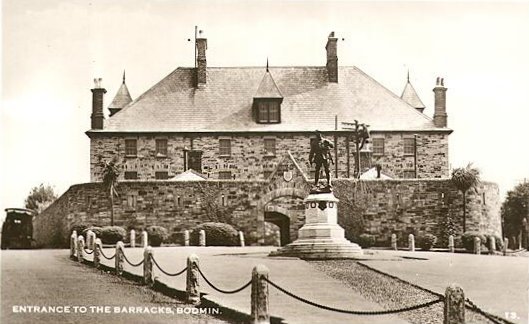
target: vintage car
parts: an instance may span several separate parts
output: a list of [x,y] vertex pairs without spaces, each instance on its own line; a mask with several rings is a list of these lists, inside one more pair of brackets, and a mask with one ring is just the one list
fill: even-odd
[[28,249],[32,247],[32,239],[33,229],[32,220],[35,214],[33,210],[18,208],[6,208],[6,217],[2,226],[1,239],[1,249]]

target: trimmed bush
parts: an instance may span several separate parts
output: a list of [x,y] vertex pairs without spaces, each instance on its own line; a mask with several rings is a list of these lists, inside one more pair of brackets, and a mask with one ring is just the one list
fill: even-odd
[[427,234],[418,237],[417,240],[417,246],[421,249],[427,251],[431,249],[436,243],[437,242],[437,238],[435,235],[427,233]]
[[159,246],[169,238],[169,237],[167,229],[161,226],[150,226],[146,228],[146,230],[148,234],[148,240],[150,245],[153,246],[157,247]]
[[208,222],[199,225],[192,230],[190,237],[191,245],[198,245],[199,239],[199,234],[200,230],[204,230],[206,234],[206,246],[238,246],[238,231],[232,226],[228,224],[222,223]]
[[358,236],[358,238],[355,243],[359,244],[362,248],[369,248],[375,245],[376,239],[374,235],[368,234],[363,233]]
[[95,226],[91,226],[83,230],[82,234],[86,241],[87,237],[87,231],[90,230],[95,234],[97,238],[99,238],[101,237],[102,229],[103,228]]
[[74,230],[76,231],[78,236],[81,235],[85,236],[83,234],[83,232],[88,228],[88,224],[78,223],[73,225],[72,225],[70,229],[69,236],[71,235]]
[[119,241],[124,241],[124,239],[127,235],[127,233],[125,229],[121,227],[117,226],[106,226],[101,229],[101,235],[100,237],[103,244],[115,244]]
[[475,237],[479,237],[481,241],[481,246],[486,246],[487,240],[487,238],[485,234],[478,232],[472,231],[468,231],[463,234],[461,238],[463,246],[468,252],[473,252],[474,250],[474,239]]

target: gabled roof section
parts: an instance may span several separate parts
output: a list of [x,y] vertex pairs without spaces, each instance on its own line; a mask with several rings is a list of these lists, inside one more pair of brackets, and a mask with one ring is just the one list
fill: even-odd
[[133,101],[130,94],[125,82],[125,73],[124,71],[123,77],[123,81],[114,98],[108,108],[111,110],[114,109],[121,109]]
[[177,175],[170,179],[172,181],[184,181],[182,182],[191,181],[204,181],[208,179],[202,174],[192,169],[188,169],[188,170],[184,172]]
[[408,79],[402,94],[401,97],[402,101],[403,100],[413,107],[422,111],[425,107],[425,106],[419,97],[416,91]]
[[[340,83],[328,83],[327,69],[323,67],[271,67],[269,71],[270,75],[263,78],[263,68],[259,67],[207,68],[207,87],[195,88],[195,68],[178,68],[115,115],[108,119],[104,130],[91,130],[87,133],[106,132],[281,132],[335,131],[335,116],[340,128],[341,122],[351,122],[356,119],[369,125],[371,131],[423,131],[431,130],[451,133],[450,129],[436,127],[431,118],[419,112],[403,100],[356,67],[339,67]],[[283,97],[281,108],[281,123],[273,124],[259,124],[255,122],[252,113],[254,97],[259,89],[264,82],[262,94],[270,95],[273,88],[277,88]]]
[[267,66],[267,70],[260,83],[256,93],[253,98],[275,98],[279,99],[283,97],[272,76]]

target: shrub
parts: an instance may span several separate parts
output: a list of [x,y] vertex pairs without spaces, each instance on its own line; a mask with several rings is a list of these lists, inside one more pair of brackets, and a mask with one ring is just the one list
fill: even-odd
[[69,236],[71,236],[71,235],[74,230],[76,231],[78,236],[83,234],[83,232],[88,228],[88,224],[78,223],[76,224],[72,225],[70,229]]
[[482,245],[486,245],[487,241],[487,237],[483,233],[472,231],[468,231],[463,234],[461,238],[463,246],[467,251],[472,252],[473,252],[474,248],[474,239],[475,237],[479,237]]
[[230,225],[223,223],[208,222],[199,225],[193,229],[190,236],[191,244],[194,245],[198,245],[199,241],[199,234],[200,230],[204,230],[206,234],[206,246],[234,246],[238,245],[238,231]]
[[376,241],[375,236],[370,234],[369,234],[364,233],[359,235],[355,243],[359,244],[362,248],[368,248],[374,246]]
[[161,226],[150,226],[146,228],[146,230],[148,234],[148,240],[150,245],[153,246],[159,246],[165,241],[169,238],[168,232],[167,229]]
[[437,242],[437,238],[435,235],[427,233],[417,238],[417,246],[423,250],[427,251],[431,249],[436,243]]
[[92,226],[88,227],[84,230],[83,230],[82,234],[86,241],[87,235],[87,231],[90,230],[95,234],[97,238],[101,238],[102,228],[100,227],[95,226]]
[[103,244],[115,244],[119,241],[123,241],[127,234],[126,230],[124,228],[117,226],[106,226],[101,229],[101,237],[100,237]]

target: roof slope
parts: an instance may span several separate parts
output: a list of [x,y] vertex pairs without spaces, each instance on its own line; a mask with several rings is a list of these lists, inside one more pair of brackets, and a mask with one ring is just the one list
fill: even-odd
[[108,108],[111,109],[120,109],[124,107],[133,101],[124,80],[120,87],[113,100],[111,103]]
[[406,85],[401,96],[401,100],[402,99],[410,105],[415,108],[419,109],[423,109],[426,107],[425,106],[419,97],[416,91],[409,81],[410,80],[408,80]]
[[281,124],[257,124],[252,118],[252,107],[254,95],[258,92],[259,86],[263,80],[264,67],[209,68],[207,71],[207,85],[202,88],[194,87],[194,68],[178,68],[134,101],[108,120],[103,130],[93,130],[89,132],[199,132],[228,131],[255,132],[335,130],[335,115],[339,122],[351,122],[356,119],[370,125],[371,130],[450,130],[435,127],[431,118],[425,116],[356,67],[339,67],[340,83],[329,83],[326,67],[277,67],[269,69],[275,78],[270,78],[284,99],[281,105]]
[[259,86],[255,95],[254,94],[254,98],[283,98],[283,97],[274,80],[269,71],[267,70]]

